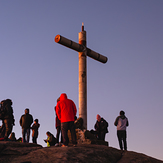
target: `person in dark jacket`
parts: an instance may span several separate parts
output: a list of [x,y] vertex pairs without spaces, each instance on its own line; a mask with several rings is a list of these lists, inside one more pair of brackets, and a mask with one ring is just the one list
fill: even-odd
[[3,116],[2,116],[4,128],[4,140],[7,141],[10,134],[11,134],[12,130],[15,120],[13,115],[12,100],[8,99],[7,99],[5,100],[4,100],[1,107],[2,107],[1,109],[3,110],[2,113]]
[[[61,143],[63,143],[61,129],[61,123],[59,119],[58,118],[58,117],[56,113],[55,124],[57,132],[56,137],[57,141],[56,146],[59,146],[59,136],[61,132]],[[56,112],[56,106],[55,108],[55,114]]]
[[5,100],[2,100],[0,103],[0,120],[2,120],[2,125],[0,127],[0,138],[4,138],[6,129],[5,127],[4,120],[4,113],[5,115],[4,108],[4,104]]
[[[23,142],[25,142],[29,143],[30,133],[30,127],[33,122],[33,118],[31,114],[29,114],[29,109],[27,109],[29,108],[25,109],[25,114],[21,116],[20,121],[19,120],[20,125],[22,128],[22,130]],[[27,135],[27,140],[26,138]]]
[[68,130],[70,130],[71,134],[71,135],[73,146],[76,146],[77,142],[76,141],[76,135],[74,122],[74,118],[76,115],[77,110],[76,107],[75,103],[71,100],[67,98],[67,96],[64,92],[62,95],[61,93],[60,100],[57,104],[56,108],[56,112],[58,117],[61,122],[61,129],[63,141],[63,143],[62,147],[67,147],[69,142],[68,135]]
[[120,115],[116,118],[114,125],[117,126],[117,135],[119,143],[120,149],[122,150],[124,150],[122,149],[127,150],[127,146],[126,137],[127,139],[126,127],[130,125],[129,124],[127,117],[126,118],[125,113],[124,111],[120,111]]
[[107,130],[108,124],[108,122],[98,114],[97,114],[96,118],[97,120],[94,127],[96,131],[98,140],[102,140],[105,141],[105,136],[107,132],[108,134],[108,128]]
[[32,142],[37,144],[38,133],[38,129],[40,126],[39,122],[38,124],[38,119],[36,119],[35,118],[34,123],[31,128],[32,130]]
[[57,141],[53,134],[48,131],[46,134],[47,135],[47,139],[43,140],[47,143],[47,147],[54,146],[55,145]]
[[[61,143],[63,143],[62,135],[61,130],[61,122],[58,117],[56,113],[56,105],[54,109],[55,111],[56,116],[55,119],[55,125],[57,132],[56,136],[57,142],[55,145],[55,146],[59,146],[59,136],[61,132]],[[57,104],[60,100],[60,96],[57,100]]]

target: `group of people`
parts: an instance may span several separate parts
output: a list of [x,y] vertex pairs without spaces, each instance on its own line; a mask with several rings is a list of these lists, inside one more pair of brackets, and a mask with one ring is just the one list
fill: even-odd
[[[73,101],[67,98],[67,96],[64,92],[57,100],[57,104],[55,108],[56,116],[56,127],[57,131],[56,138],[56,144],[54,145],[58,146],[59,144],[59,136],[61,132],[61,139],[62,147],[67,147],[69,142],[68,136],[67,134],[70,129],[73,146],[76,146],[77,143],[76,138],[75,127],[74,123],[76,115],[77,110],[75,105]],[[129,124],[129,123],[124,111],[120,111],[120,113],[118,117],[116,119],[114,125],[117,126],[117,134],[119,145],[121,150],[127,150],[127,144],[126,140],[127,136],[126,132],[126,128]],[[107,132],[108,134],[108,122],[98,114],[97,114],[96,118],[97,120],[94,126],[95,132],[94,132],[98,140],[102,140],[105,141],[105,136]]]
[[[7,100],[2,100],[0,103],[0,120],[2,120],[2,124],[0,127],[0,139],[6,141],[10,140],[15,141],[17,141],[17,139],[15,137],[15,133],[13,132],[12,131],[14,124],[15,126],[15,121],[13,113],[12,102],[12,100],[10,99],[5,99]],[[21,116],[20,121],[20,125],[22,128],[22,140],[19,139],[18,141],[24,142],[29,142],[30,132],[31,128],[32,130],[32,139],[33,143],[37,143],[38,131],[38,129],[40,125],[38,122],[38,119],[35,119],[33,123],[33,118],[31,114],[29,114],[29,108],[25,109],[25,114]],[[32,122],[33,124],[31,127]]]
[[[77,111],[75,103],[70,99],[68,99],[66,94],[64,93],[63,92],[57,100],[57,104],[54,109],[56,114],[56,127],[57,133],[55,138],[52,133],[48,132],[46,132],[47,138],[48,139],[44,140],[46,142],[48,147],[53,145],[58,146],[59,146],[59,137],[61,133],[61,147],[68,147],[69,140],[68,135],[68,130],[70,130],[72,142],[73,146],[76,146],[77,142],[76,138],[76,134],[74,121],[76,120],[76,115]],[[11,134],[12,130],[15,120],[13,115],[12,102],[9,98],[0,102],[0,118],[2,121],[2,125],[0,128],[0,138],[4,137],[4,140],[8,140],[9,135]],[[39,122],[38,124],[38,119],[35,119],[33,124],[33,118],[31,114],[29,114],[29,108],[25,109],[25,114],[22,115],[19,122],[21,127],[22,127],[22,142],[26,142],[29,143],[30,133],[31,128],[32,130],[32,141],[33,143],[37,143],[38,134],[38,130],[40,126]],[[117,135],[119,143],[120,149],[123,150],[127,150],[126,133],[126,127],[129,125],[128,120],[126,116],[124,111],[120,111],[120,115],[116,118],[114,125],[117,126]],[[105,136],[107,132],[108,134],[108,122],[98,114],[97,114],[96,118],[97,120],[94,126],[95,131],[94,133],[96,136],[98,140],[102,140],[105,141]]]
[[[126,142],[127,134],[126,129],[129,125],[128,119],[125,115],[125,112],[121,110],[118,117],[116,119],[114,123],[114,124],[117,128],[117,136],[119,144],[121,150],[127,150],[127,140]],[[94,127],[95,129],[95,133],[97,134],[97,138],[100,140],[105,140],[105,136],[108,131],[107,126],[108,128],[108,122],[98,114],[97,113],[96,119],[97,119],[96,123]]]
[[[33,122],[33,117],[30,113],[29,115],[29,110],[27,107],[25,110],[25,114],[22,115],[19,122],[21,127],[22,127],[22,142],[27,143],[25,142],[29,143],[30,135],[30,131],[32,128],[32,142],[37,144],[38,132],[38,128],[39,130],[40,124],[38,123],[38,119],[36,119],[35,118],[34,123]],[[32,126],[31,127],[32,122],[33,124]]]
[[69,141],[68,134],[68,130],[70,130],[72,142],[73,146],[76,146],[77,142],[76,138],[76,134],[74,121],[76,120],[76,115],[77,111],[75,103],[70,99],[68,99],[66,94],[64,93],[63,92],[57,100],[57,104],[54,108],[55,114],[56,114],[55,125],[57,131],[56,138],[55,138],[53,134],[48,131],[46,134],[47,135],[47,139],[43,140],[47,143],[48,148],[50,146],[56,145],[54,146],[59,146],[59,137],[61,134],[61,147],[68,147]]

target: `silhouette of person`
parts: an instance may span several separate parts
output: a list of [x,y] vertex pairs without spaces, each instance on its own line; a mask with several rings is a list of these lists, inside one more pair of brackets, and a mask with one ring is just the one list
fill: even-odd
[[117,135],[119,143],[120,149],[122,150],[124,150],[122,149],[127,150],[127,142],[126,140],[127,136],[126,127],[130,125],[129,124],[127,117],[125,116],[125,112],[121,110],[120,113],[120,114],[116,119],[114,125],[117,126]]
[[[57,114],[56,113],[55,123],[55,127],[56,125],[57,132],[56,136],[57,142],[55,146],[59,146],[59,136],[61,132],[61,143],[63,143],[62,135],[61,130],[61,122],[58,118]],[[59,99],[58,97],[57,102],[59,102],[60,98]],[[54,108],[55,110],[55,114],[56,112],[56,107]]]
[[73,146],[76,146],[77,142],[76,141],[76,136],[74,120],[77,111],[75,103],[71,100],[66,97],[68,96],[64,93],[60,95],[60,100],[57,104],[56,108],[56,112],[58,117],[61,122],[61,129],[63,141],[63,143],[62,147],[67,147],[69,142],[68,135],[68,130],[70,130],[71,134],[71,135]]
[[32,130],[32,142],[37,144],[38,133],[38,129],[40,126],[39,122],[38,124],[38,119],[36,119],[35,118],[34,123],[31,128]]
[[[22,128],[22,130],[23,142],[25,142],[29,143],[30,135],[30,127],[33,122],[33,118],[31,114],[29,114],[29,109],[27,109],[29,108],[25,109],[25,114],[21,116],[20,121],[19,120],[20,125]],[[26,138],[27,136],[27,140]]]

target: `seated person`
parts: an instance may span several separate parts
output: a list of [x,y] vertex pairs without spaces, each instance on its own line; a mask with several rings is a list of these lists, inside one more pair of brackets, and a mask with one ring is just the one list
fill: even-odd
[[15,133],[13,131],[10,135],[9,140],[14,141],[16,141]]
[[94,127],[96,131],[97,137],[98,140],[102,140],[105,141],[105,136],[107,132],[108,134],[108,128],[107,130],[108,124],[108,122],[98,114],[97,113],[96,119],[97,119],[96,123]]
[[47,135],[47,139],[43,141],[45,141],[47,143],[47,147],[49,147],[55,145],[57,141],[55,137],[53,135],[53,133],[52,135],[49,131],[45,134]]

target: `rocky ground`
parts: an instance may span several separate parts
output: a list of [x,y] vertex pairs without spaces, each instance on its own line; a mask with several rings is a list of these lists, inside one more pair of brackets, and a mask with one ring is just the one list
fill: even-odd
[[110,147],[105,146],[103,145],[81,144],[76,147],[68,146],[70,147],[45,147],[43,148],[42,146],[30,143],[9,142],[1,141],[0,144],[0,163],[56,163],[92,163],[126,163],[163,163],[163,161],[155,159],[146,155],[130,151],[123,152],[117,149]]

